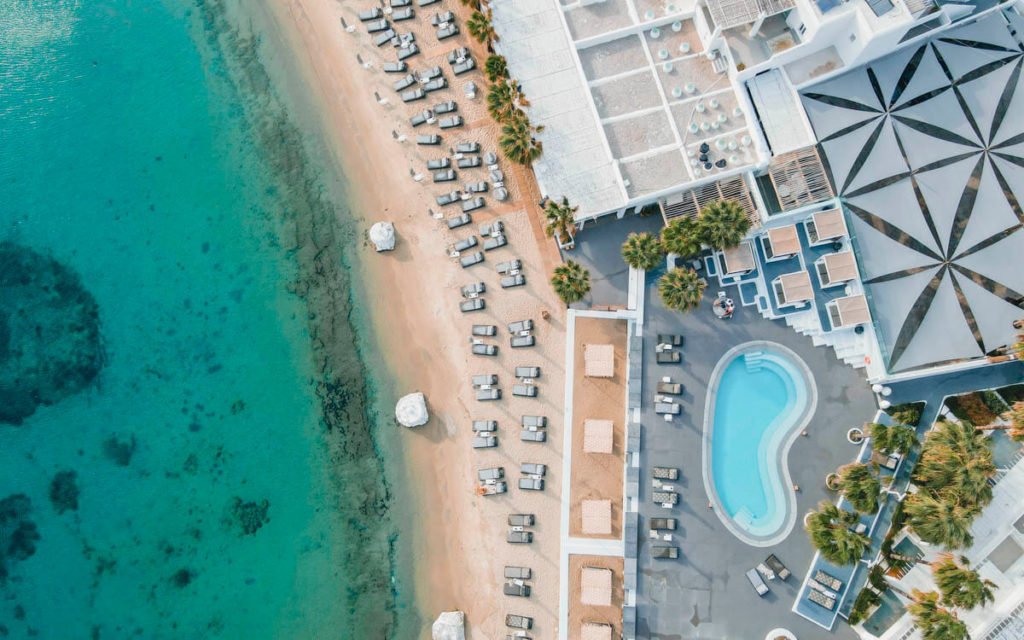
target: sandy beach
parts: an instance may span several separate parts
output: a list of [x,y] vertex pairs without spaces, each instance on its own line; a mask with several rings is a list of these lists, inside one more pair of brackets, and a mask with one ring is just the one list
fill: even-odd
[[[279,0],[270,6],[309,73],[309,86],[323,106],[323,124],[350,186],[350,201],[363,229],[382,219],[396,224],[399,244],[393,253],[375,255],[368,242],[361,250],[369,286],[377,292],[371,312],[377,338],[400,392],[419,390],[426,394],[433,419],[427,426],[406,433],[405,446],[419,530],[415,534],[417,607],[424,620],[422,635],[429,638],[429,624],[441,610],[464,610],[470,638],[494,638],[505,634],[505,613],[533,616],[536,637],[554,637],[557,628],[560,470],[564,384],[564,308],[546,283],[558,250],[540,229],[537,188],[529,172],[500,158],[511,198],[500,204],[487,194],[488,207],[473,213],[473,224],[454,231],[430,215],[435,196],[472,181],[487,179],[486,167],[459,171],[458,183],[432,184],[425,161],[446,155],[457,142],[479,141],[483,152],[497,151],[497,128],[484,107],[486,81],[479,69],[455,78],[445,57],[454,47],[470,46],[479,68],[487,53],[465,33],[439,43],[429,19],[437,11],[454,10],[462,27],[466,8],[449,0],[416,10],[416,19],[398,23],[399,31],[413,31],[422,53],[408,60],[411,72],[440,65],[450,86],[418,102],[403,105],[391,85],[400,74],[383,74],[380,64],[396,59],[391,45],[378,49],[357,19],[357,12],[377,5],[371,1]],[[446,253],[447,245],[476,233],[478,225],[500,219],[505,224],[509,245],[487,253],[485,262],[465,270]],[[465,126],[450,133],[428,124],[413,130],[408,117],[443,100],[457,100]],[[532,598],[512,598],[502,595],[503,565],[531,566],[534,573]],[[532,545],[509,545],[505,540],[509,513],[534,513],[537,520]],[[471,356],[469,340],[472,324],[497,324],[498,357]],[[477,496],[477,468],[504,466],[509,493],[488,498]],[[541,366],[538,399],[511,396],[514,366]],[[476,402],[470,383],[472,374],[497,373],[504,396],[499,402]],[[482,450],[471,449],[471,419],[497,419],[499,447]],[[548,465],[545,492],[518,490],[519,465],[525,461]],[[547,444],[520,442],[521,415],[545,415],[549,422]],[[487,287],[485,311],[460,314],[460,286],[483,281]],[[510,290],[500,289],[496,263],[520,258],[528,285]],[[510,350],[507,323],[532,318],[537,347]],[[441,133],[441,147],[417,147],[412,140],[420,133]],[[466,99],[462,87],[470,79],[480,88],[476,100]],[[341,26],[341,18],[357,28],[349,34]],[[409,170],[425,175],[423,182],[415,182]],[[408,136],[406,143],[395,140],[395,134]],[[374,91],[389,102],[379,105]]]

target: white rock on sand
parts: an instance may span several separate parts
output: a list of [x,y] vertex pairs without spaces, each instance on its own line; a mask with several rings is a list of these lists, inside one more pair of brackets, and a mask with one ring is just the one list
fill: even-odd
[[378,222],[373,224],[369,231],[369,238],[373,243],[377,252],[389,251],[394,249],[396,241],[394,225],[389,222]]
[[450,611],[448,612],[442,612],[432,626],[432,640],[465,640],[464,619],[464,613],[461,611]]
[[417,427],[426,424],[429,419],[429,415],[426,404],[424,395],[418,391],[407,395],[401,398],[396,405],[396,417],[399,423],[406,427]]

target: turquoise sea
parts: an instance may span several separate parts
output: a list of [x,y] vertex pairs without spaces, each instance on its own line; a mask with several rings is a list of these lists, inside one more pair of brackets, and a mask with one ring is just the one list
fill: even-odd
[[0,638],[409,638],[420,628],[402,558],[406,534],[392,488],[400,483],[389,391],[363,363],[374,361],[350,254],[359,242],[345,211],[341,179],[314,143],[317,134],[289,112],[290,99],[266,71],[277,55],[219,0],[0,0]]

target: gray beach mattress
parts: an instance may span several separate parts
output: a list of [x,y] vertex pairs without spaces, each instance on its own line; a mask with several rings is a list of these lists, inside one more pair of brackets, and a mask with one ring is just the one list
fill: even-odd
[[497,327],[493,325],[474,324],[472,328],[472,335],[475,336],[485,336],[483,337],[495,336],[497,332]]
[[477,142],[461,142],[456,145],[455,150],[458,153],[478,153],[480,149],[480,144]]
[[546,475],[546,464],[524,462],[521,466],[521,473],[525,475],[534,476],[540,476],[542,477]]
[[[521,261],[518,259],[511,259],[513,260],[503,261],[496,266],[497,272],[504,275],[521,269]],[[517,323],[513,323],[509,325],[509,331],[515,331],[512,327],[512,325]],[[529,329],[532,329],[532,321],[523,321],[531,323]],[[527,329],[519,329],[522,330],[529,330]]]
[[391,61],[383,63],[382,68],[384,72],[389,73],[403,73],[407,71],[408,67],[407,63],[398,61],[392,62]]
[[[454,191],[436,196],[435,200],[439,206],[446,206],[458,202],[461,197],[460,191]],[[460,217],[467,214],[460,214]]]
[[474,344],[471,350],[473,355],[484,356],[497,356],[499,348],[495,345],[487,344]]
[[496,432],[498,427],[496,420],[472,420],[472,430],[475,432],[481,432],[485,433]]
[[452,65],[453,73],[457,76],[468,72],[474,69],[476,65],[472,58],[468,58],[465,60]]
[[[463,169],[479,167],[481,163],[480,157],[468,157],[458,158],[457,163],[458,168]],[[487,190],[487,182],[480,182],[483,186],[482,192]]]
[[470,212],[481,208],[485,206],[485,202],[484,198],[479,196],[471,199],[467,200],[462,203],[462,210],[465,212]]
[[381,18],[383,14],[381,7],[374,7],[367,10],[361,11],[357,14],[359,20],[364,22],[375,21]]
[[439,135],[435,134],[422,134],[416,136],[416,143],[419,145],[439,145],[441,140]]
[[495,374],[478,374],[471,377],[472,386],[483,386],[494,385],[498,383],[498,376]]
[[393,84],[394,90],[399,92],[403,91],[416,83],[416,77],[410,73],[405,76],[397,80]]
[[483,253],[479,251],[468,255],[460,257],[460,265],[464,268],[478,264],[484,261],[485,257]]
[[375,36],[374,42],[376,46],[380,47],[392,41],[396,36],[395,30],[389,28]]
[[547,421],[546,416],[523,415],[521,419],[521,425],[525,428],[535,427],[538,428],[543,428],[547,426]]
[[382,18],[380,19],[372,20],[367,22],[366,25],[367,31],[370,33],[375,33],[387,30],[389,28],[389,24],[388,20]]
[[450,168],[451,162],[448,157],[429,159],[427,162],[427,170],[436,170]]
[[[460,303],[460,311],[465,313],[483,310],[486,306],[486,301],[481,298],[472,298],[474,299],[466,300]],[[473,353],[476,353],[476,345],[474,345]]]
[[437,104],[432,107],[433,112],[437,114],[444,114],[451,113],[457,111],[458,107],[456,101],[446,101]]
[[398,9],[392,12],[391,18],[395,21],[402,21],[406,20],[413,19],[415,16],[413,8],[409,7]]
[[517,275],[503,276],[500,281],[500,284],[503,289],[512,288],[525,285],[527,280],[523,274],[515,274]]
[[[514,374],[516,378],[528,378],[535,379],[540,377],[541,373],[540,367],[532,366],[519,366],[515,367]],[[522,418],[525,420],[527,415]]]
[[510,339],[510,346],[513,348],[523,348],[535,346],[536,341],[534,336],[529,335],[527,336],[516,336]]
[[401,93],[401,98],[403,102],[410,102],[422,99],[425,97],[425,91],[421,88],[417,87],[417,88],[408,90]]
[[526,319],[524,320],[516,321],[508,324],[507,328],[510,333],[521,333],[527,331],[531,331],[534,327],[532,319]]

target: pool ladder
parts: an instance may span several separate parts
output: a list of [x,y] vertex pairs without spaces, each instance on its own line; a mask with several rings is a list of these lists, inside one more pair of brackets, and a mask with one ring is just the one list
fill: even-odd
[[763,352],[759,351],[752,351],[744,354],[744,359],[747,371],[753,373],[762,370]]

